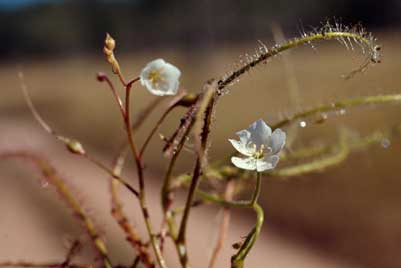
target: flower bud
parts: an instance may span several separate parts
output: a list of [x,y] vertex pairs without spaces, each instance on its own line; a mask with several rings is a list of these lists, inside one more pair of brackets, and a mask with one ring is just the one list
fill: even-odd
[[67,149],[72,153],[74,154],[83,155],[86,153],[82,145],[79,141],[73,140],[71,140],[66,143],[66,145]]
[[102,72],[98,72],[96,76],[97,80],[100,82],[104,81],[106,77],[106,74]]
[[115,44],[116,46],[115,40],[108,34],[110,33],[106,33],[105,45],[105,49],[107,48],[109,50],[113,51],[115,48]]
[[199,96],[198,94],[189,93],[185,95],[177,104],[178,105],[186,107],[189,107],[194,104],[197,100]]
[[111,64],[113,72],[116,73],[120,73],[120,67],[118,62],[115,57],[114,52],[114,51],[116,44],[115,40],[107,33],[106,34],[106,38],[105,38],[103,51],[106,57],[106,60]]

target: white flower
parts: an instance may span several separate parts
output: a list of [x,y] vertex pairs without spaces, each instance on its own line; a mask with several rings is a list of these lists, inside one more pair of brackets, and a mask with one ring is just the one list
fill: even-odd
[[172,64],[166,62],[162,59],[157,59],[150,62],[142,69],[140,76],[140,80],[141,84],[147,88],[152,94],[160,96],[169,95],[176,95],[179,85],[179,78],[181,74],[180,70]]
[[236,150],[245,156],[244,158],[236,157],[232,157],[231,160],[236,167],[248,170],[256,170],[257,172],[261,172],[272,169],[276,166],[279,160],[279,153],[285,145],[286,133],[280,129],[276,129],[272,134],[271,128],[262,120],[260,119],[250,125],[248,129],[242,130],[236,133],[239,137],[240,141],[229,139],[229,140]]

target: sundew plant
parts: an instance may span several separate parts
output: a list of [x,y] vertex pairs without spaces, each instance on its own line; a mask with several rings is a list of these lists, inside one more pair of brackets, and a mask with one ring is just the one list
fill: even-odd
[[[109,166],[91,155],[80,141],[61,135],[47,124],[43,116],[38,113],[29,95],[22,74],[20,74],[22,90],[28,105],[35,118],[44,130],[63,144],[70,153],[87,160],[105,172],[109,179],[111,200],[111,216],[125,234],[126,241],[136,253],[132,257],[132,263],[124,264],[110,258],[108,247],[87,211],[55,167],[39,152],[25,151],[1,151],[0,159],[13,158],[30,161],[66,203],[86,233],[97,257],[92,263],[77,263],[75,258],[83,241],[77,240],[72,244],[64,259],[57,262],[34,263],[28,260],[21,262],[6,259],[0,263],[0,267],[16,267],[79,268],[96,267],[113,268],[158,267],[162,268],[173,267],[165,259],[165,244],[168,239],[174,244],[178,261],[183,268],[192,267],[187,237],[192,234],[187,231],[188,221],[195,206],[212,205],[221,207],[228,211],[233,208],[255,211],[255,225],[232,245],[225,245],[228,222],[216,227],[219,233],[216,245],[210,242],[213,252],[211,259],[202,264],[196,263],[197,267],[216,267],[216,261],[223,246],[232,247],[231,268],[246,268],[246,259],[253,248],[263,227],[264,213],[259,201],[264,178],[283,179],[323,170],[340,163],[351,153],[400,134],[401,126],[388,126],[387,130],[382,129],[365,136],[357,136],[345,128],[340,128],[337,143],[288,149],[286,145],[294,141],[288,139],[292,125],[305,124],[305,119],[318,117],[326,121],[329,115],[334,116],[342,113],[343,109],[370,104],[383,104],[401,101],[401,94],[367,96],[341,100],[297,112],[277,122],[266,122],[256,113],[253,121],[225,139],[233,146],[232,151],[226,152],[226,157],[214,162],[209,161],[210,137],[217,116],[216,107],[233,84],[240,82],[241,77],[261,66],[283,52],[304,45],[313,45],[325,41],[338,41],[348,49],[364,55],[365,61],[343,78],[349,79],[380,61],[380,47],[373,36],[360,26],[349,27],[336,23],[327,23],[309,32],[303,32],[300,36],[269,47],[261,43],[253,55],[247,55],[229,72],[210,79],[200,86],[197,94],[185,92],[180,86],[181,70],[167,59],[154,59],[147,64],[137,76],[127,78],[124,74],[130,72],[121,69],[115,52],[116,42],[108,33],[105,39],[103,53],[113,73],[98,73],[97,80],[112,93],[110,99],[119,109],[127,138]],[[175,131],[169,136],[161,136],[165,146],[159,150],[165,157],[167,165],[164,175],[160,178],[163,182],[160,192],[160,203],[162,210],[162,222],[153,222],[151,216],[154,212],[147,202],[146,163],[146,152],[151,140],[157,136],[159,128],[172,111],[180,107],[185,110]],[[140,128],[160,101],[151,102],[143,111],[136,115],[131,111],[135,101],[135,91],[148,90],[152,95],[169,97],[169,104],[151,129]],[[137,226],[130,222],[119,195],[119,187],[125,187],[131,194],[132,202],[138,202],[143,218],[143,223],[146,228],[146,235],[141,235]],[[190,137],[194,144],[193,166],[187,168],[187,172],[179,175],[175,170],[176,164]],[[135,178],[122,177],[123,167],[132,163],[125,160],[131,153],[137,174]],[[142,145],[137,142],[136,134],[141,131],[148,134]],[[176,197],[178,190],[186,196],[184,205],[177,204]],[[122,86],[124,95],[120,96],[118,90]],[[238,197],[247,195],[248,199],[243,200]],[[112,75],[116,77],[117,83],[113,82]]]

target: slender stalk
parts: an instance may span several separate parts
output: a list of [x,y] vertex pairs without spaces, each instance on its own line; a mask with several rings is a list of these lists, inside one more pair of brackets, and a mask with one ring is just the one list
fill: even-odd
[[81,205],[61,176],[60,177],[55,168],[45,159],[29,152],[17,151],[16,152],[2,153],[0,157],[5,158],[20,158],[32,161],[49,183],[54,186],[59,194],[72,210],[85,229],[93,243],[95,249],[103,261],[102,265],[106,268],[112,268],[113,266],[109,257],[107,248],[102,239],[101,239],[93,221],[88,215],[85,209]]
[[221,90],[228,86],[235,81],[246,72],[252,68],[279,54],[284,51],[294,48],[300,45],[310,43],[319,40],[332,40],[330,39],[344,40],[344,38],[352,39],[357,41],[368,48],[371,58],[371,62],[379,62],[378,56],[379,58],[378,52],[379,48],[373,44],[373,40],[364,36],[359,33],[351,31],[338,31],[328,28],[329,29],[324,29],[319,33],[312,33],[304,36],[300,38],[293,39],[281,45],[274,46],[270,49],[264,48],[264,51],[257,57],[241,67],[234,71],[228,76],[218,81],[219,90]]
[[[329,112],[333,112],[348,108],[355,107],[372,104],[376,104],[396,102],[401,102],[401,94],[389,94],[387,95],[381,95],[367,96],[352,98],[334,102],[330,104],[321,105],[295,114],[278,122],[271,127],[273,130],[277,128],[281,128],[290,125],[298,120],[310,117],[315,115]],[[234,156],[237,152],[233,152],[230,156]]]
[[[148,268],[154,268],[155,266],[153,259],[148,250],[148,246],[142,241],[135,227],[131,225],[128,219],[123,210],[121,202],[118,195],[118,188],[119,184],[118,180],[113,177],[110,184],[111,196],[111,202],[112,208],[111,213],[114,218],[124,232],[126,236],[126,240],[130,243],[133,248],[137,250],[138,254],[135,259],[134,264],[137,265],[141,262]],[[121,176],[122,171],[122,167],[124,163],[126,157],[122,158],[118,157],[113,161],[113,171],[115,175]]]
[[210,202],[222,206],[226,207],[245,208],[249,208],[250,201],[248,200],[234,201],[227,200],[223,198],[216,195],[210,194],[204,191],[198,189],[196,192],[197,196],[199,197],[206,202]]
[[124,213],[122,209],[122,205],[118,197],[117,191],[119,182],[115,179],[113,177],[111,183],[112,209],[111,214],[115,219],[118,224],[122,229],[126,235],[126,239],[137,252],[137,256],[139,261],[143,261],[144,267],[150,268],[154,268],[155,266],[151,256],[148,251],[148,247],[143,243],[136,229],[129,222],[128,218]]
[[[97,78],[99,82],[105,81],[108,85],[118,105],[120,112],[121,113],[124,118],[125,116],[125,112],[123,103],[120,97],[117,92],[116,87],[115,89],[114,85],[109,78],[105,73],[98,73]],[[121,82],[123,82],[122,80]]]
[[252,197],[251,201],[249,202],[249,206],[254,209],[257,217],[256,224],[247,236],[244,242],[237,253],[232,256],[231,263],[231,268],[242,268],[245,259],[247,255],[252,248],[255,242],[259,236],[264,219],[264,215],[263,210],[257,202],[260,194],[261,186],[261,173],[257,172],[257,180],[255,190]]
[[213,203],[218,204],[222,206],[228,207],[245,208],[249,208],[253,206],[257,201],[259,197],[261,189],[261,173],[257,172],[257,177],[255,189],[250,200],[231,201],[221,197],[211,194],[208,193],[201,190],[196,190],[196,194],[204,201]]
[[152,129],[150,133],[147,137],[140,150],[140,151],[139,155],[142,157],[149,143],[154,135],[161,125],[162,123],[170,112],[176,107],[174,106],[170,106],[162,115],[155,125]]
[[215,80],[210,80],[204,85],[201,99],[197,104],[195,119],[193,122],[195,131],[194,132],[197,150],[197,157],[187,198],[184,211],[179,230],[178,236],[176,242],[178,247],[178,251],[181,264],[185,268],[188,264],[188,255],[186,247],[186,231],[190,212],[202,174],[202,170],[206,164],[206,151],[208,143],[208,138],[211,130],[212,118],[217,97],[216,96],[217,84]]
[[79,240],[75,240],[77,241],[74,241],[67,253],[66,256],[66,257],[62,264],[63,264],[63,267],[69,266],[73,258],[78,252],[81,248],[81,244]]
[[145,189],[143,169],[142,163],[135,144],[133,135],[133,131],[131,127],[130,102],[130,96],[132,84],[140,79],[138,78],[131,81],[126,87],[126,94],[125,107],[126,115],[124,119],[125,125],[130,147],[136,164],[139,183],[139,200],[142,213],[143,214],[146,227],[149,236],[150,242],[154,251],[158,265],[162,268],[167,268],[166,264],[159,247],[153,234],[153,229],[150,220],[149,213],[146,202]]
[[[192,178],[184,211],[180,226],[178,235],[177,240],[178,247],[180,251],[186,251],[186,230],[190,212],[195,195],[196,189],[199,183],[201,172],[201,159],[198,158],[195,164],[194,172]],[[180,254],[180,261],[183,267],[187,267],[188,262],[187,253],[183,252],[185,254]]]
[[261,173],[259,172],[257,172],[256,185],[255,190],[254,190],[252,198],[249,204],[250,206],[254,206],[257,202],[260,195],[261,187]]
[[177,229],[173,214],[170,210],[171,204],[172,206],[173,199],[171,191],[171,187],[172,173],[179,155],[183,147],[183,143],[177,147],[177,151],[172,157],[169,163],[165,176],[161,190],[161,199],[164,216],[163,222],[167,223],[170,236],[172,237],[174,241],[177,239]]
[[[173,195],[171,191],[172,177],[172,173],[178,158],[184,146],[185,141],[193,127],[194,124],[191,121],[183,131],[181,141],[177,144],[173,154],[172,154],[170,162],[167,169],[161,190],[161,198],[162,208],[164,213],[163,220],[163,225],[167,222],[168,231],[175,244],[179,256],[183,252],[178,246],[176,242],[178,237],[177,230],[176,221],[175,223],[174,215],[170,209],[172,205],[173,201]],[[189,111],[193,110],[195,108],[190,108]],[[162,234],[166,233],[162,229]],[[162,241],[164,239],[162,235]]]
[[255,203],[253,207],[252,207],[254,210],[256,214],[257,219],[255,225],[245,240],[237,254],[234,255],[231,260],[231,267],[234,268],[242,268],[244,264],[244,261],[260,234],[261,228],[263,224],[264,220],[264,214],[263,210],[259,204]]
[[376,104],[392,102],[401,101],[401,94],[387,94],[389,95],[384,95],[368,96],[346,99],[328,104],[315,107],[295,114],[289,117],[278,122],[271,127],[274,129],[288,125],[295,121],[299,119],[306,118],[317,114],[326,112],[337,111],[341,109],[351,108],[352,107],[370,104]]
[[158,97],[154,99],[149,103],[149,104],[140,111],[138,113],[134,121],[131,126],[134,130],[136,130],[140,128],[146,120],[152,113],[154,111],[159,107],[159,104],[165,100],[167,99],[162,97]]
[[[64,143],[69,151],[75,154],[80,155],[84,157],[91,162],[106,172],[121,183],[131,192],[138,197],[138,192],[127,182],[123,180],[120,176],[117,176],[115,172],[102,163],[96,159],[92,157],[84,150],[82,146],[79,142],[64,136],[60,135],[49,126],[39,113],[33,103],[28,92],[27,86],[24,81],[24,77],[22,73],[19,73],[19,76],[24,97],[29,108],[35,119],[44,130],[48,133],[53,136],[58,140]],[[125,116],[125,112],[121,100],[116,92],[115,88],[111,82],[105,74],[99,74],[98,76],[99,80],[102,79],[101,81],[105,81],[109,84],[110,88],[114,95],[120,108],[121,113],[124,118]]]
[[114,179],[123,185],[133,194],[137,197],[139,196],[139,192],[119,175],[115,173],[112,169],[109,168],[98,160],[91,157],[87,154],[85,153],[83,156],[98,167],[103,170],[107,173]]
[[175,154],[173,154],[168,166],[160,193],[163,212],[163,220],[161,230],[161,248],[163,248],[163,244],[167,235],[168,234],[172,239],[176,247],[179,256],[181,255],[180,251],[181,252],[177,242],[178,233],[177,229],[177,225],[175,219],[175,214],[171,209],[173,201],[173,194],[171,190],[172,173],[179,155],[183,148],[185,144],[181,143],[177,146]]
[[171,100],[168,105],[166,110],[164,112],[161,117],[157,122],[146,139],[140,150],[140,156],[142,157],[150,141],[165,119],[170,113],[173,109],[179,106],[186,106],[188,105],[187,101],[193,101],[197,99],[197,98],[192,96],[191,94],[188,94],[184,91],[182,91],[172,99]]
[[[164,100],[163,98],[156,98],[156,99],[146,106],[143,110],[139,112],[139,114],[136,118],[136,119],[132,124],[132,126],[131,126],[134,131],[138,130],[155,109],[160,102]],[[118,153],[116,157],[115,156],[115,161],[117,170],[122,171],[123,168],[125,163],[125,159],[129,150],[129,143],[125,140],[124,140],[119,147]],[[142,156],[142,149],[140,155]]]
[[175,240],[177,239],[177,231],[175,222],[172,214],[170,210],[170,208],[172,204],[172,199],[173,199],[171,191],[171,186],[172,172],[178,158],[179,153],[183,147],[184,146],[180,146],[178,151],[177,152],[172,158],[167,169],[165,177],[161,191],[161,196],[162,206],[164,213],[164,219],[167,223],[169,227],[169,232],[171,237]]

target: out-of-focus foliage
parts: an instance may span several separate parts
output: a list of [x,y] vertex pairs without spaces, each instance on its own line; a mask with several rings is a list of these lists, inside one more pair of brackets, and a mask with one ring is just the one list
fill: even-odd
[[309,25],[318,25],[324,17],[331,18],[335,16],[348,24],[361,22],[370,29],[375,27],[398,26],[401,21],[401,3],[395,0],[383,1],[342,0],[338,1],[331,0],[325,1],[312,0],[300,1],[283,0],[277,1],[251,0],[253,1],[205,0],[199,1],[195,0],[181,1],[177,0],[165,1],[161,0],[113,1],[85,0],[87,1],[48,1],[18,8],[0,10],[0,33],[1,39],[0,56],[19,56],[30,54],[40,55],[58,54],[71,55],[79,52],[98,53],[106,30],[123,41],[120,49],[126,50],[179,46],[186,49],[203,47],[207,49],[215,43],[252,41],[260,39],[265,40],[269,38],[271,21],[274,21],[295,32],[310,30]]

